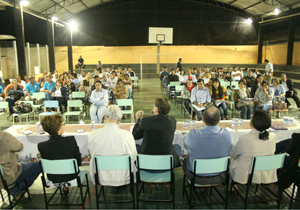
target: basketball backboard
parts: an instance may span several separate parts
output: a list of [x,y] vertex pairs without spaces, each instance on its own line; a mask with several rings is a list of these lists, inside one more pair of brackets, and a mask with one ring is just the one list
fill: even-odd
[[148,43],[151,44],[156,44],[162,42],[160,43],[167,44],[173,44],[173,28],[155,27],[149,27],[149,38]]

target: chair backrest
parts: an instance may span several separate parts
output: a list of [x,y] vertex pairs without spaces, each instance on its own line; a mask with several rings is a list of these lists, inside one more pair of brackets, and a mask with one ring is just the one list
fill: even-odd
[[78,169],[77,160],[75,159],[69,159],[57,160],[53,160],[41,159],[40,162],[41,168],[43,173],[50,174],[60,175],[69,174],[73,174],[78,173]]
[[230,158],[228,155],[227,157],[211,159],[194,159],[193,164],[193,172],[194,170],[196,174],[205,174],[214,173],[218,173],[226,171],[229,163]]
[[43,92],[36,92],[32,94],[32,97],[35,99],[44,99],[45,97],[45,93]]
[[138,79],[137,75],[136,77],[131,77],[132,82],[133,81],[137,81]]
[[170,86],[175,86],[180,85],[180,82],[178,81],[174,81],[176,82],[170,82]]
[[56,100],[48,100],[44,101],[44,107],[47,108],[55,108],[59,107],[59,102]]
[[133,106],[133,100],[131,99],[117,99],[116,102],[118,105],[119,106]]
[[220,83],[224,82],[224,79],[219,79]]
[[156,170],[167,170],[173,168],[173,156],[171,155],[146,155],[138,154],[137,157],[137,166],[139,169]]
[[223,86],[227,89],[228,86],[230,86],[230,81],[225,81],[221,82],[220,80],[221,86]]
[[232,81],[231,84],[231,86],[236,86],[233,88],[238,88],[238,81]]
[[180,94],[183,86],[179,85],[178,85],[176,86],[175,87],[175,92],[180,92]]
[[69,100],[67,101],[68,107],[83,107],[83,105],[82,100]]
[[0,108],[5,109],[7,109],[9,105],[8,106],[8,102],[2,102],[4,101],[0,102]]
[[85,98],[85,92],[83,91],[77,91],[79,92],[75,91],[73,92],[72,93],[72,98]]
[[279,154],[275,155],[265,156],[253,157],[252,164],[252,174],[254,170],[255,171],[270,170],[282,168],[283,166],[286,155],[286,153],[282,153],[284,154]]
[[131,169],[131,159],[130,155],[125,155],[123,156],[94,156],[94,163],[95,171],[102,170],[122,170]]

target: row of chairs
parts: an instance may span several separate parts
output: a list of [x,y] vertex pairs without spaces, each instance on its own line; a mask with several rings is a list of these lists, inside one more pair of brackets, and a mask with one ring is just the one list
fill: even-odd
[[[132,162],[129,155],[121,156],[94,156],[95,175],[94,173],[95,182],[96,202],[97,209],[99,209],[99,203],[110,203],[133,202],[133,208],[140,208],[140,202],[160,201],[163,202],[171,202],[174,209],[175,207],[175,178],[173,160],[173,155],[144,155],[138,154],[137,161],[136,186],[134,183],[134,175],[132,172]],[[184,175],[183,182],[183,188],[182,195],[187,197],[189,207],[191,208],[196,204],[205,205],[224,204],[225,210],[228,206],[228,198],[230,190],[235,189],[244,202],[244,208],[247,209],[249,203],[256,203],[272,201],[277,201],[277,208],[280,208],[280,204],[282,195],[282,191],[279,187],[277,192],[268,188],[263,184],[258,184],[252,183],[253,174],[259,171],[276,170],[282,168],[286,155],[285,153],[277,155],[254,157],[252,163],[252,168],[247,183],[243,185],[235,182],[229,178],[230,157],[219,158],[215,159],[196,159],[193,163],[193,176],[190,180]],[[87,172],[78,170],[76,159],[62,160],[47,160],[41,159],[40,164],[42,172],[41,180],[42,179],[46,209],[50,206],[56,206],[61,204],[51,202],[57,192],[62,190],[63,183],[58,183],[56,191],[49,197],[46,192],[46,188],[48,188],[46,174],[53,174],[58,175],[67,174],[79,174],[72,186],[77,186],[80,192],[81,203],[69,204],[71,203],[63,203],[63,205],[79,205],[83,208],[88,194],[90,196],[88,181]],[[108,196],[114,193],[109,193],[107,189],[112,186],[103,186],[98,178],[101,170],[109,171],[122,170],[126,170],[130,171],[129,193],[120,198],[120,196]],[[196,174],[209,174],[211,173],[226,173],[226,177],[224,183],[219,183],[207,185],[199,185],[195,183]],[[145,189],[147,184],[154,185],[164,185],[166,189],[166,196],[159,199],[151,195],[154,190],[152,185],[149,190]],[[292,192],[284,191],[291,199],[289,208],[292,208],[293,201],[298,200],[295,196],[295,186],[294,184]],[[9,197],[12,186],[8,186],[4,178],[1,170],[1,179],[4,184],[4,188],[7,192]],[[209,190],[204,193],[199,197],[196,191],[197,188],[208,188]],[[223,184],[225,187],[225,195],[216,187]],[[161,188],[153,194],[161,194]],[[259,200],[249,199],[260,196]],[[9,200],[12,209],[14,204]],[[151,170],[155,172],[162,171],[158,173],[153,173],[149,171]],[[300,170],[298,169],[298,174],[297,178],[299,178]],[[30,196],[28,189],[25,192]],[[1,190],[2,199],[4,200],[3,194]],[[82,191],[85,186],[86,188],[85,192]],[[253,191],[252,196],[248,195]],[[234,186],[238,184],[238,189]],[[194,202],[197,198],[199,202]]]

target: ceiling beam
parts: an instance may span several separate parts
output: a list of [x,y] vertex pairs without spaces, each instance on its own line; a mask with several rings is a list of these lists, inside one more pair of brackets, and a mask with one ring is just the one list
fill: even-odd
[[231,2],[227,4],[230,5],[238,0],[234,0]]
[[82,0],[78,0],[87,8],[85,9],[89,9],[89,8]]
[[242,9],[242,10],[246,11],[245,10],[257,5],[263,2],[258,2],[256,3],[251,5],[247,7]]

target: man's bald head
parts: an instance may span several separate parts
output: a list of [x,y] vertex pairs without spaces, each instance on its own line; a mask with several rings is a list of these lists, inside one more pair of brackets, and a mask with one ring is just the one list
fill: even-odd
[[208,127],[209,126],[216,126],[219,122],[221,120],[220,113],[219,109],[217,107],[213,106],[206,108],[203,114],[202,119]]

